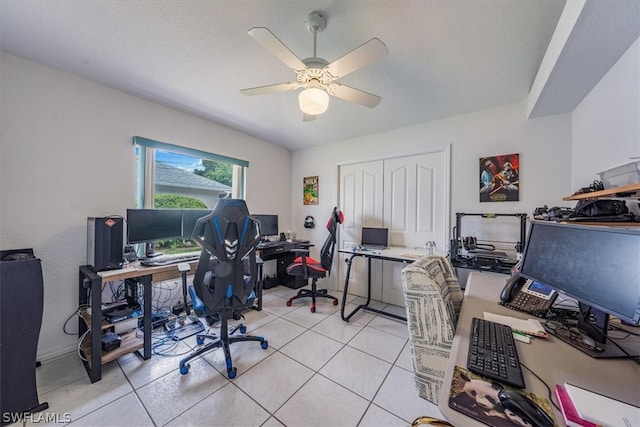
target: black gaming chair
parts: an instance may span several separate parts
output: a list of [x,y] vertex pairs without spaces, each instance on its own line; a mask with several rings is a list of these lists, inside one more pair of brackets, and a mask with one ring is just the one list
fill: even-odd
[[[232,380],[236,375],[236,370],[233,366],[229,347],[231,343],[242,341],[258,341],[263,349],[268,349],[268,342],[262,337],[244,335],[246,327],[241,323],[228,330],[228,319],[240,320],[242,310],[252,304],[254,296],[254,288],[258,279],[258,270],[256,262],[256,247],[260,237],[257,222],[250,218],[245,200],[229,199],[219,199],[212,213],[198,220],[194,229],[193,237],[202,248],[201,254],[195,274],[193,284],[189,290],[195,312],[211,318],[216,314],[220,320],[220,336],[206,333],[196,335],[197,348],[189,355],[180,361],[180,374],[186,374],[189,370],[189,360],[211,350],[221,347],[224,351],[228,377]],[[242,335],[231,336],[239,329]],[[206,339],[213,340],[203,346]]]
[[342,212],[335,207],[327,223],[329,234],[321,250],[320,257],[320,262],[310,257],[308,249],[296,249],[291,252],[302,254],[288,266],[286,270],[289,275],[302,277],[306,280],[312,278],[311,289],[302,289],[298,293],[287,301],[287,306],[291,306],[294,300],[305,297],[312,297],[311,313],[316,312],[316,297],[332,299],[334,305],[338,305],[338,299],[328,294],[326,289],[316,289],[316,283],[318,278],[322,278],[330,274],[336,241],[337,225],[342,224],[344,219]]

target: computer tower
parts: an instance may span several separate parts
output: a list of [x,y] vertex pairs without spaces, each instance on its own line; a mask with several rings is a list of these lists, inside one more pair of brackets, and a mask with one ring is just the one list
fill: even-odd
[[100,271],[118,269],[122,268],[123,258],[123,242],[124,230],[122,217],[105,217],[99,218],[89,217],[87,224],[87,264],[96,272]]

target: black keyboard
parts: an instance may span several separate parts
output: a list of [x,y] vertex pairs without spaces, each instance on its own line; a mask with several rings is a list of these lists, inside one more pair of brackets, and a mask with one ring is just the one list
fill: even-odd
[[473,317],[467,364],[467,368],[477,374],[517,388],[525,388],[522,370],[516,349],[512,330],[509,326]]
[[264,249],[281,246],[284,242],[278,241],[274,241],[276,242],[262,242],[258,243],[257,248],[260,249]]
[[175,264],[197,260],[200,258],[200,252],[196,253],[187,253],[167,255],[161,255],[156,257],[144,259],[140,261],[140,264],[146,266],[162,266],[166,265]]

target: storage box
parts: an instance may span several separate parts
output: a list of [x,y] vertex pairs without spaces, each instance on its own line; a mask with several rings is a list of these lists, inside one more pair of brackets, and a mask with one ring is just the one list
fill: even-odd
[[603,183],[605,189],[617,187],[636,183],[640,182],[640,160],[635,161],[615,167],[602,172],[598,173],[600,179]]

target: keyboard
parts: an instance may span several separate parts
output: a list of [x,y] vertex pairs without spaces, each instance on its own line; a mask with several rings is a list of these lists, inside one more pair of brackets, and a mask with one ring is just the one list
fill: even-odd
[[161,255],[156,257],[144,259],[140,261],[140,264],[146,266],[162,266],[166,265],[175,264],[197,260],[200,258],[200,252],[195,253],[186,253],[166,255]]
[[477,374],[517,388],[525,388],[522,370],[515,345],[515,340],[512,334],[512,330],[509,326],[477,318],[473,318],[467,362],[467,368]]
[[257,244],[257,248],[260,249],[264,249],[281,246],[284,242],[280,241],[275,241],[273,242],[261,242]]

